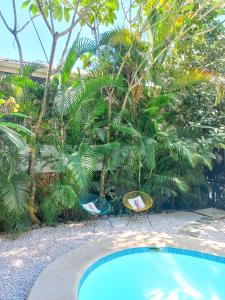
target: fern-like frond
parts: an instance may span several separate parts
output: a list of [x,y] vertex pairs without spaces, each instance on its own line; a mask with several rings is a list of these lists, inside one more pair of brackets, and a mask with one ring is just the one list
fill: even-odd
[[25,148],[26,147],[26,143],[25,142],[18,133],[17,133],[13,130],[4,125],[5,122],[0,122],[2,123],[2,127],[0,124],[0,132],[3,136],[4,138],[9,140],[10,141],[21,150]]
[[89,52],[94,52],[96,48],[96,47],[95,43],[91,40],[87,38],[83,38],[75,40],[67,56],[64,64],[62,69],[60,73],[61,84],[64,85],[66,85],[67,84],[69,80],[71,75],[72,69],[77,60],[79,59],[82,54]]
[[22,69],[21,75],[27,77],[31,77],[33,73],[39,69],[44,68],[42,67],[45,67],[40,64],[36,63],[32,63],[30,64],[25,64]]
[[209,82],[213,78],[212,74],[207,71],[205,71],[197,68],[183,74],[179,74],[178,78],[174,81],[169,89],[172,91],[176,91],[181,89],[187,87],[200,84],[200,83]]
[[64,115],[68,115],[70,109],[77,96],[77,90],[70,88],[64,88],[63,86],[59,88],[56,95],[54,99],[53,107],[53,111],[56,115],[60,115],[62,119]]
[[98,157],[102,157],[106,155],[110,155],[111,154],[120,147],[120,143],[115,141],[116,142],[105,143],[107,144],[96,145],[95,148],[95,152]]
[[142,137],[141,133],[136,130],[132,125],[128,126],[120,124],[112,124],[111,127],[114,131],[120,132],[127,135],[135,137],[140,138]]
[[26,210],[30,193],[30,179],[28,175],[21,173],[19,175],[15,175],[8,180],[8,178],[1,176],[0,183],[0,201],[3,201],[5,207],[9,213],[17,213]]
[[175,187],[180,191],[183,192],[187,192],[189,187],[188,186],[186,182],[182,179],[174,176],[164,175],[158,175],[154,174],[152,177],[153,181],[154,179],[154,184],[155,186],[163,189],[165,184],[168,185],[168,184]]

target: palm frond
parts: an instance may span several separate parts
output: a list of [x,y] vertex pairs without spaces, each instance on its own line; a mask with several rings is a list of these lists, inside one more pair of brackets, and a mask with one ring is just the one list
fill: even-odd
[[54,99],[53,107],[53,111],[56,115],[60,115],[62,119],[64,117],[62,116],[68,115],[70,109],[77,96],[77,90],[70,88],[66,88],[62,86],[62,87],[59,88],[56,95]]
[[16,174],[19,158],[18,160],[17,150],[16,152],[14,148],[12,152],[12,147],[9,146],[12,146],[8,143],[5,143],[1,141],[0,146],[0,174],[4,174],[4,178],[7,178],[7,180],[11,180],[9,179],[15,174]]
[[170,152],[174,160],[176,160],[181,159],[185,161],[192,167],[196,166],[195,165],[193,153],[193,151],[191,151],[191,147],[186,144],[182,141],[177,141],[179,142],[171,143],[170,146]]
[[22,69],[22,71],[20,75],[24,76],[25,77],[31,77],[32,74],[36,71],[42,67],[42,68],[44,67],[40,64],[36,63],[32,63],[30,64],[25,64]]
[[201,84],[199,83],[209,82],[213,78],[211,73],[208,72],[200,69],[194,69],[190,71],[181,75],[182,74],[179,74],[177,79],[174,81],[169,89],[174,92],[183,88],[191,86]]
[[66,89],[63,87],[60,88],[54,100],[53,109],[56,114],[63,115],[70,114],[72,118],[76,117],[76,114],[82,104],[91,99],[104,88],[109,87],[116,87],[122,90],[123,86],[123,83],[120,78],[116,79],[112,77],[104,77],[95,79],[88,80],[88,79],[76,81],[75,83],[75,87],[68,88]]
[[27,128],[18,124],[10,122],[0,122],[0,128],[2,127],[7,128],[11,128],[19,132],[25,133],[29,135],[32,135],[32,131],[31,131]]
[[139,150],[140,152],[140,156],[142,160],[142,162],[148,170],[152,170],[155,168],[156,158],[156,141],[153,139],[149,138],[145,138],[140,141]]
[[103,157],[103,156],[111,154],[120,147],[120,143],[115,141],[116,142],[105,143],[107,144],[96,145],[95,148],[96,155],[99,157]]
[[3,126],[0,126],[0,134],[1,132],[4,138],[9,140],[17,147],[22,150],[23,149],[26,147],[26,143],[25,142],[18,133],[17,133],[13,130],[9,128],[3,124]]
[[27,205],[30,193],[30,180],[29,176],[24,173],[25,174],[21,173],[19,175],[15,175],[8,180],[9,179],[1,176],[0,185],[0,195],[1,201],[3,201],[5,207],[9,213],[15,213],[24,211],[27,209]]
[[79,59],[82,54],[89,52],[94,52],[96,48],[95,45],[95,43],[91,40],[87,38],[83,38],[75,40],[66,58],[65,62],[61,71],[60,74],[61,83],[62,85],[66,85],[67,84],[69,80],[71,75],[72,69],[74,66],[75,62]]
[[119,30],[118,28],[117,30],[113,30],[105,32],[100,35],[100,39],[98,45],[98,47],[105,45],[108,45],[113,38],[116,38],[114,37],[118,34]]
[[154,174],[152,177],[152,178],[154,181],[154,185],[157,187],[161,188],[165,188],[165,184],[167,184],[171,185],[175,187],[180,191],[183,192],[187,192],[189,188],[186,182],[182,179],[174,176],[163,175],[158,175]]
[[102,77],[95,79],[87,80],[83,81],[79,88],[77,90],[77,97],[73,104],[72,108],[71,109],[71,113],[74,113],[78,108],[81,103],[92,98],[95,95],[103,89],[109,87],[114,87],[119,89],[123,89],[123,82],[120,78],[116,78],[107,76],[102,76]]
[[127,135],[139,138],[143,137],[142,136],[140,132],[138,132],[130,123],[130,126],[128,126],[120,124],[112,124],[110,127],[114,130],[118,132],[120,132]]

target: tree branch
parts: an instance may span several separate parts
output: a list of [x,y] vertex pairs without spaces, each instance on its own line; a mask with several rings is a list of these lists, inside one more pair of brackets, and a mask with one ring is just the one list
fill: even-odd
[[43,18],[46,24],[46,25],[50,32],[52,36],[54,35],[54,31],[53,30],[51,27],[51,26],[48,21],[44,13],[42,6],[40,2],[40,0],[36,0],[40,11]]
[[17,30],[17,33],[19,33],[25,29],[30,23],[31,21],[37,17],[38,17],[42,14],[38,14],[33,16],[30,18],[31,19],[27,21],[22,27]]
[[[56,70],[57,73],[60,69],[62,65],[64,57],[68,48],[71,37],[73,30],[71,30],[68,35],[65,45],[64,49],[62,53],[61,58],[59,62],[59,64]],[[74,22],[76,14],[75,13],[72,19],[72,23]]]
[[12,33],[13,31],[9,26],[6,21],[4,17],[1,12],[0,10],[0,17],[1,17],[3,22],[8,30]]
[[[94,3],[93,0],[83,11],[79,16],[78,19],[74,20],[74,21],[67,29],[63,31],[58,34],[58,37],[62,37],[63,36],[70,32],[80,21],[86,14],[91,7]],[[40,0],[36,0],[38,1]]]
[[51,0],[48,1],[49,4],[50,18],[53,32],[55,32],[54,25],[53,17],[52,13]]
[[17,30],[17,16],[16,7],[15,0],[12,0],[13,4],[14,18],[14,32],[18,31]]
[[3,22],[10,33],[13,35],[17,45],[19,55],[20,67],[20,71],[22,70],[23,64],[23,59],[22,48],[18,37],[17,24],[17,16],[15,0],[12,0],[13,5],[14,21],[14,29],[10,28],[5,19],[3,15],[0,10],[0,17],[2,18]]

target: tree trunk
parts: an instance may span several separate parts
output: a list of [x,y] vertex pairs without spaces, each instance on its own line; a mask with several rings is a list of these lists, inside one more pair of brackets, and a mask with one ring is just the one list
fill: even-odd
[[141,160],[139,157],[138,166],[138,190],[140,190],[141,184],[141,171],[142,165],[141,164]]
[[47,99],[48,91],[49,91],[50,77],[52,72],[52,68],[53,64],[57,41],[57,34],[53,36],[53,39],[51,52],[47,75],[45,83],[44,95],[42,100],[40,113],[36,124],[35,126],[34,133],[32,141],[32,147],[30,155],[30,165],[29,170],[31,177],[31,193],[28,205],[29,216],[32,223],[33,224],[39,224],[40,226],[40,221],[35,215],[35,206],[36,184],[35,168],[36,160],[36,143],[40,126],[46,110]]
[[[107,99],[107,119],[108,117],[107,124],[107,143],[111,142],[110,141],[110,134],[111,134],[110,130],[110,126],[112,118],[112,97],[113,89],[112,91],[108,90],[107,93],[108,94]],[[99,189],[100,199],[104,199],[103,198],[105,195],[105,183],[107,172],[107,157],[104,157],[103,161],[101,174],[100,179],[100,185]]]
[[99,193],[100,199],[101,201],[104,198],[105,194],[105,182],[107,170],[106,164],[106,160],[104,158],[103,162],[101,174],[100,179]]
[[41,224],[40,220],[36,217],[35,212],[36,214],[35,201],[36,187],[35,168],[35,164],[36,150],[35,146],[36,138],[36,134],[34,140],[33,138],[33,143],[30,155],[30,161],[29,172],[31,176],[32,179],[31,184],[31,192],[29,201],[28,205],[28,209],[30,220],[33,223],[31,224],[36,224],[40,225]]
[[20,65],[19,72],[21,73],[23,66],[23,57],[21,45],[17,35],[18,34],[14,32],[13,34],[17,45],[19,55],[19,59]]

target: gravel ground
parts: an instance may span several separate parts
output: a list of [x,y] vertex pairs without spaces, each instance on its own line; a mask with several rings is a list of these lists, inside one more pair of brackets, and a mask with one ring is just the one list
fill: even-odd
[[[0,300],[22,300],[26,299],[30,290],[36,279],[43,269],[57,258],[73,249],[77,248],[85,243],[90,239],[97,239],[101,240],[110,235],[126,232],[142,232],[152,230],[156,232],[162,232],[170,234],[177,234],[181,228],[185,226],[190,222],[196,221],[201,217],[197,214],[188,212],[175,212],[167,214],[155,214],[151,215],[152,228],[150,228],[147,221],[144,217],[130,220],[129,228],[127,225],[127,218],[123,217],[115,218],[111,218],[114,228],[111,228],[106,220],[98,220],[95,234],[93,234],[93,222],[86,225],[82,223],[63,224],[55,228],[51,228],[47,227],[31,231],[17,240],[7,240],[0,236]],[[206,227],[206,231],[202,233],[200,237],[217,241],[221,241],[225,242],[225,221],[213,221],[211,225]]]

